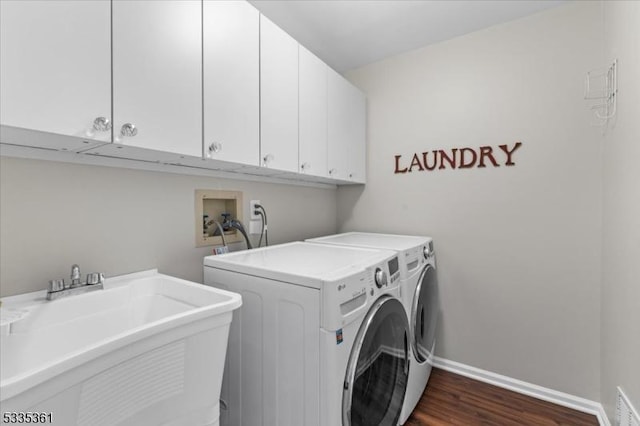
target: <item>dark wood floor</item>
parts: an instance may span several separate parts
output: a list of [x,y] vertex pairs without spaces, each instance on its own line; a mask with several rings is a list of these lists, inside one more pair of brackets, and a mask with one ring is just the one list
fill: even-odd
[[598,422],[595,416],[576,411],[471,379],[434,368],[431,375],[427,388],[414,412],[405,424],[407,426],[436,426],[451,425],[470,426],[474,425],[511,426],[536,425],[597,426]]

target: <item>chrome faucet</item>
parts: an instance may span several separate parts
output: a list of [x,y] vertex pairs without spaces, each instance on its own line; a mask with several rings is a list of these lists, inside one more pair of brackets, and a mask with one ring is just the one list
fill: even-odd
[[93,273],[87,274],[86,281],[83,283],[81,279],[80,269],[78,265],[74,263],[71,270],[70,282],[68,285],[64,279],[52,280],[50,279],[46,297],[47,300],[54,300],[63,297],[87,292],[104,288],[104,275],[101,273]]
[[71,287],[75,287],[81,284],[80,281],[81,276],[80,272],[79,265],[75,264],[71,266],[71,278],[70,276],[71,282]]

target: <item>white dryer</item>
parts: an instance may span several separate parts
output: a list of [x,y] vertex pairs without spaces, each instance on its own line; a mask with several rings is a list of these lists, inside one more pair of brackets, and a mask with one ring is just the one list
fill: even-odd
[[281,426],[396,425],[400,417],[408,379],[409,327],[402,303],[398,298],[399,267],[398,254],[393,251],[298,242],[204,258],[205,284],[241,293],[244,305],[235,311],[231,325],[221,398],[221,424]]
[[306,240],[311,242],[343,246],[385,249],[397,251],[400,261],[400,295],[407,314],[411,330],[411,346],[409,380],[399,424],[403,424],[411,414],[423,394],[431,372],[435,347],[435,331],[439,309],[438,288],[433,240],[429,237],[352,232]]

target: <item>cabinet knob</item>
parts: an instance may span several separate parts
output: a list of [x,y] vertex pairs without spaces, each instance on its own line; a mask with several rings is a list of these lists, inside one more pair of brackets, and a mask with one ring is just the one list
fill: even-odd
[[311,167],[310,163],[304,162],[300,167],[302,172],[303,172],[307,171],[311,169]]
[[352,179],[353,177],[353,173],[349,173],[349,178]]
[[111,122],[108,118],[104,117],[97,117],[93,122],[93,127],[92,125],[93,130],[102,132],[111,130],[112,124],[111,126]]
[[208,148],[209,154],[217,153],[221,151],[223,146],[221,142],[212,142],[209,146]]
[[337,173],[337,169],[333,168],[329,170],[329,175],[332,176],[336,174]]
[[126,137],[132,137],[137,135],[138,131],[138,130],[135,125],[134,125],[130,123],[125,123],[122,127],[120,132],[121,136]]
[[268,154],[263,157],[263,166],[268,166],[268,164],[272,162],[274,160],[274,156],[272,154]]

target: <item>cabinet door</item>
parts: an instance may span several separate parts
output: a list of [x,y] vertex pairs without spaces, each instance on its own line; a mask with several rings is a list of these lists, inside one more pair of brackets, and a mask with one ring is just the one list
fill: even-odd
[[328,66],[304,47],[299,46],[299,172],[310,175],[328,177],[327,165],[327,86]]
[[365,172],[366,152],[365,148],[366,102],[364,95],[355,87],[335,71],[329,69],[328,90],[328,161],[329,177],[341,180],[365,183]]
[[113,1],[113,83],[114,141],[122,145],[192,156],[202,157],[202,41],[201,1],[181,0]]
[[261,164],[266,167],[286,171],[297,172],[298,168],[298,44],[295,40],[265,17],[261,15],[260,27],[261,119]]
[[365,183],[366,179],[366,98],[362,92],[354,86],[350,85],[349,96],[350,111],[352,111],[349,132],[349,141],[348,162],[347,175],[348,179],[356,183]]
[[[82,1],[3,1],[0,4],[0,108],[2,125],[100,141],[111,141],[110,121],[111,117],[111,89],[110,0]],[[23,142],[35,146],[57,149],[73,149],[83,145],[83,140],[72,138],[53,138],[39,137]],[[96,127],[100,130],[93,130],[93,123],[98,118]]]
[[205,155],[209,158],[256,166],[260,165],[259,138],[259,80],[260,76],[259,63],[259,12],[247,2],[231,1],[205,1],[203,7],[203,35],[204,131]]
[[350,114],[348,98],[348,83],[343,77],[330,68],[328,78],[328,171],[329,177],[342,180],[346,180],[348,175],[348,161],[349,141],[348,136],[350,124]]

